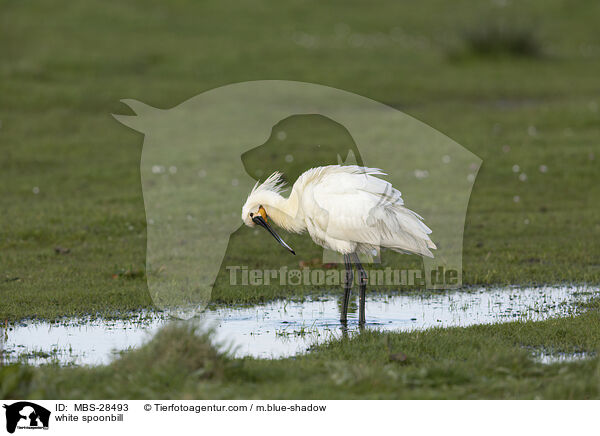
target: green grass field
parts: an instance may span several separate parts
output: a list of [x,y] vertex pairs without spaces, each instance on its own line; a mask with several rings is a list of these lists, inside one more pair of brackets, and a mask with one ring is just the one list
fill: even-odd
[[[54,3],[1,0],[0,121],[0,320],[12,322],[25,318],[46,319],[87,314],[103,316],[152,307],[145,275],[146,223],[139,168],[143,136],[115,122],[110,113],[130,113],[118,100],[131,97],[160,108],[170,108],[204,91],[235,82],[268,79],[307,81],[339,88],[389,104],[439,130],[484,159],[469,202],[464,242],[464,281],[466,285],[543,284],[575,283],[596,286],[600,283],[598,160],[600,156],[600,46],[597,42],[598,2],[532,1],[517,3],[427,1],[412,5],[389,1],[368,8],[361,2],[304,3],[240,2],[234,7],[217,2],[159,1]],[[598,398],[598,360],[547,366],[533,363],[522,347],[549,347],[559,351],[596,351],[600,344],[597,306],[591,305],[584,314],[562,320],[387,335],[367,332],[349,341],[322,347],[301,358],[280,361],[232,360],[215,355],[204,343],[182,334],[182,345],[149,372],[132,370],[151,363],[153,353],[167,344],[168,335],[106,367],[94,369],[7,367],[0,369],[0,397],[161,397],[496,398]],[[213,304],[250,304],[275,298],[323,292],[319,289],[229,287],[221,275],[213,293]],[[285,238],[303,256],[299,259],[268,250],[250,266],[297,264],[320,254],[307,236]],[[266,239],[257,240],[245,227],[232,237],[245,250],[229,253],[223,264],[244,262]],[[407,365],[389,361],[386,343],[410,356]],[[141,380],[132,383],[126,373]]]

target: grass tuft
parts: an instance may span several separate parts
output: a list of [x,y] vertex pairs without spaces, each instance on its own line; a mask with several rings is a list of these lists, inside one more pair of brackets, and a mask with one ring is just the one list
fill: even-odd
[[[506,57],[539,58],[543,56],[543,52],[542,45],[534,30],[530,27],[509,23],[502,21],[494,21],[490,22],[486,22],[462,31],[460,37],[464,51],[461,53],[481,57]],[[454,57],[460,56],[460,52],[454,52]]]
[[[194,325],[187,323],[174,323],[160,330],[147,345],[123,354],[121,359],[116,360],[112,365],[115,372],[128,374],[145,373],[153,374],[157,377],[164,378],[164,374],[168,374],[168,378],[191,377],[198,379],[209,379],[217,376],[222,372],[221,357],[210,341],[211,331],[204,332]],[[177,369],[174,375],[172,369]]]

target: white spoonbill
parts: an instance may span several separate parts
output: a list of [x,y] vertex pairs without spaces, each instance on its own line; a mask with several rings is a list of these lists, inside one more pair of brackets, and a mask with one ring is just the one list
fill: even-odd
[[303,173],[294,184],[288,199],[281,195],[285,185],[279,172],[275,172],[262,183],[255,185],[242,209],[242,219],[248,227],[262,226],[283,246],[294,255],[294,251],[269,225],[269,219],[286,231],[296,233],[307,231],[316,244],[344,255],[346,276],[340,321],[346,324],[349,300],[353,279],[352,264],[356,265],[360,280],[359,324],[365,324],[365,299],[367,275],[358,258],[358,253],[367,253],[371,255],[382,247],[405,253],[434,257],[430,250],[437,248],[428,235],[432,232],[418,214],[405,207],[400,192],[388,182],[374,176],[385,175],[380,169],[355,166],[330,165],[310,169]]

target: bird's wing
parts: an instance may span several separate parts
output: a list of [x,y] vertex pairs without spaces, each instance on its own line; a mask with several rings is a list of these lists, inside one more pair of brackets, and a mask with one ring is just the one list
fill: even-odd
[[304,191],[303,206],[306,216],[310,217],[315,225],[330,238],[342,241],[351,241],[367,245],[388,247],[398,251],[421,254],[432,257],[430,248],[436,248],[428,235],[432,232],[423,222],[420,216],[403,206],[402,194],[388,182],[367,173],[332,172],[324,175],[317,182],[313,183]]

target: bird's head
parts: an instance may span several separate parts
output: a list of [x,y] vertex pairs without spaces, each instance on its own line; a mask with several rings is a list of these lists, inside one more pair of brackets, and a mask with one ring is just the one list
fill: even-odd
[[281,245],[289,250],[293,254],[295,254],[294,250],[277,234],[270,225],[267,210],[271,207],[269,202],[280,196],[278,190],[282,187],[279,182],[280,174],[276,172],[261,185],[257,183],[242,208],[241,220],[249,227],[254,227],[258,225],[266,229]]
[[249,198],[242,208],[242,215],[241,217],[245,225],[249,227],[255,227],[257,224],[254,219],[258,216],[263,217],[261,218],[268,222],[268,216],[265,207],[261,204],[251,201],[251,198]]

